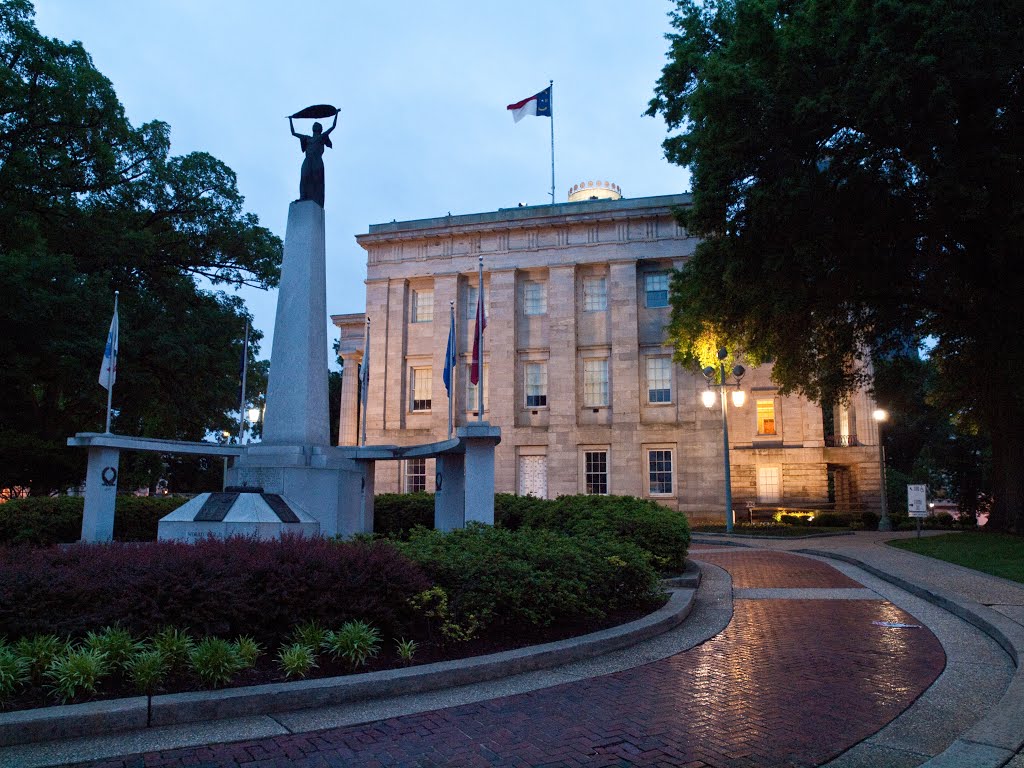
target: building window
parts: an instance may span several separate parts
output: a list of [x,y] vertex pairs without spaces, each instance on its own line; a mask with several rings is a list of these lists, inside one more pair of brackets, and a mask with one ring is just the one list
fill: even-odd
[[585,278],[583,282],[584,308],[585,311],[603,311],[607,310],[607,279],[602,276]]
[[653,308],[667,307],[669,304],[669,272],[654,272],[645,275],[646,307]]
[[[466,319],[475,320],[477,307],[478,295],[478,290],[476,286],[471,285],[467,286],[465,314]],[[485,302],[484,309],[485,317],[489,318],[488,298],[489,294],[485,293]]]
[[671,449],[655,449],[648,451],[649,491],[650,495],[671,495],[673,491],[673,458]]
[[608,451],[584,451],[585,492],[589,494],[608,495]]
[[756,402],[757,424],[757,431],[759,435],[776,435],[775,404],[773,399],[758,399]]
[[547,407],[547,364],[542,362],[536,363],[526,363],[525,369],[526,407],[530,408]]
[[584,359],[584,407],[590,407],[608,406],[609,397],[608,366],[607,357],[597,359]]
[[647,372],[648,402],[653,404],[664,403],[672,403],[672,391],[671,387],[672,371],[671,360],[668,356],[647,357]]
[[425,458],[418,458],[416,459],[410,459],[405,461],[405,491],[409,493],[426,491],[426,485],[427,471]]
[[428,367],[417,367],[411,369],[410,383],[411,399],[411,411],[431,411],[432,381],[432,369]]
[[758,502],[762,504],[777,504],[781,502],[780,483],[780,471],[778,467],[759,467],[757,473],[757,492]]
[[[467,390],[466,410],[478,413],[478,386],[470,381],[471,369],[471,361],[467,360],[465,366],[466,370]],[[482,378],[484,401],[484,410],[488,407],[487,395],[488,371],[488,364],[483,364]]]
[[524,315],[542,315],[547,313],[547,298],[546,283],[534,281],[524,281],[523,287],[524,303]]
[[434,294],[433,290],[414,290],[412,298],[412,322],[416,323],[429,322],[433,321]]

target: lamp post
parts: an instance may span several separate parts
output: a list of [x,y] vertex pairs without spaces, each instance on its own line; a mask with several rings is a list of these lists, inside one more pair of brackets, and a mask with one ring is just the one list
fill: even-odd
[[[725,493],[725,505],[726,533],[733,532],[734,516],[732,503],[728,429],[728,405],[724,390],[728,386],[736,386],[731,395],[735,407],[742,407],[745,401],[745,393],[739,389],[741,380],[745,372],[744,366],[736,364],[731,371],[736,383],[728,384],[725,363],[728,353],[724,347],[718,350],[719,370],[712,366],[705,367],[702,372],[707,382],[707,389],[702,395],[703,404],[710,410],[715,404],[715,395],[713,388],[722,389],[721,404]],[[712,383],[717,376],[720,383]]]
[[[225,445],[230,443],[231,434],[228,430],[223,430],[218,439],[218,444]],[[228,458],[226,455],[223,459],[222,492],[226,487],[226,475],[228,468]]]
[[256,407],[248,408],[248,419],[250,426],[249,434],[246,442],[249,443],[252,439],[252,433],[253,429],[258,422],[260,417],[260,408]]
[[873,411],[872,416],[877,425],[879,452],[880,478],[881,489],[880,496],[880,512],[879,531],[892,531],[892,523],[888,514],[887,499],[887,487],[884,445],[882,439],[882,423],[888,420],[889,413],[880,407]]

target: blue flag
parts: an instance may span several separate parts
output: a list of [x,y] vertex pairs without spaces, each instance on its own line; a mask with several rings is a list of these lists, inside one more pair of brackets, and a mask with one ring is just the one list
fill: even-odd
[[443,373],[443,380],[449,399],[451,396],[453,375],[457,360],[456,349],[455,322],[453,311],[450,318],[450,329],[447,346],[445,367]]

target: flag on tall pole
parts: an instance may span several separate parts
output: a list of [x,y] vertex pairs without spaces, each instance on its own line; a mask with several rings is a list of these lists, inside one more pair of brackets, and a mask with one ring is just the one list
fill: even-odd
[[478,420],[483,421],[484,405],[482,376],[483,368],[484,340],[483,334],[486,327],[486,316],[484,300],[483,265],[483,257],[479,255],[478,290],[478,301],[477,305],[470,377],[470,382],[477,386],[478,402]]
[[247,368],[249,332],[249,322],[247,317],[246,320],[242,356],[240,366],[240,375],[241,379],[240,398],[238,440],[240,445],[242,442],[244,433],[246,410]]
[[105,433],[110,434],[111,418],[112,390],[116,377],[119,337],[118,302],[119,291],[115,291],[115,304],[99,376],[99,384],[106,388],[108,393],[107,402]]
[[554,153],[554,135],[552,102],[553,80],[549,80],[549,87],[528,98],[507,106],[507,110],[511,112],[516,124],[525,116],[545,116],[551,118],[551,189],[550,193],[552,205],[555,201],[555,176]]
[[443,374],[443,380],[448,396],[448,437],[451,438],[453,427],[453,410],[452,383],[454,379],[457,360],[456,347],[455,318],[454,301],[450,301],[450,327],[446,351],[446,359]]
[[369,387],[370,347],[370,319],[367,315],[366,322],[366,327],[364,341],[364,353],[361,365],[360,378],[361,420],[361,444],[366,445],[366,432],[367,406]]

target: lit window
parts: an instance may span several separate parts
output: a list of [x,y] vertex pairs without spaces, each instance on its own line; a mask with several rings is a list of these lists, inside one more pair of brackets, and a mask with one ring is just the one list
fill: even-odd
[[664,356],[660,357],[647,357],[647,371],[648,403],[670,403],[672,399],[671,394],[671,386],[672,370],[670,357]]
[[422,492],[426,490],[426,458],[418,458],[406,460],[405,465],[405,491],[409,493],[418,492]]
[[541,282],[531,281],[525,281],[523,285],[524,305],[524,313],[527,315],[542,315],[547,313],[547,297],[546,284]]
[[654,495],[669,495],[673,493],[672,451],[667,449],[648,450],[649,482],[649,494]]
[[[475,320],[477,307],[478,295],[478,290],[476,286],[470,285],[467,288],[466,298],[465,317],[470,320]],[[489,293],[485,293],[485,304],[484,308],[485,316],[489,318],[489,310],[488,303]]]
[[603,311],[607,309],[607,279],[603,277],[595,277],[585,278],[583,282],[584,306],[584,311]]
[[780,483],[780,471],[778,467],[759,467],[757,477],[757,492],[758,502],[762,504],[777,504],[781,502]]
[[763,435],[775,435],[776,431],[775,408],[774,399],[760,399],[756,401],[757,425],[757,433]]
[[547,406],[547,363],[526,363],[525,368],[526,408],[535,408]]
[[608,495],[608,472],[607,451],[584,451],[584,469],[586,488],[586,494]]
[[589,407],[607,406],[609,393],[608,378],[608,358],[588,359],[584,361],[584,406]]
[[434,294],[433,290],[414,290],[412,298],[412,322],[417,323],[433,321]]
[[654,272],[645,275],[646,306],[650,308],[666,307],[670,304],[668,298],[669,292],[669,272]]
[[[467,361],[466,365],[467,391],[466,410],[478,414],[478,386],[470,381],[471,369],[471,362]],[[488,365],[484,364],[482,373],[482,377],[484,401],[484,409],[488,408],[487,393],[487,385],[489,380],[488,373]]]
[[431,411],[432,382],[432,369],[428,367],[411,368],[410,382],[411,400],[411,411]]

